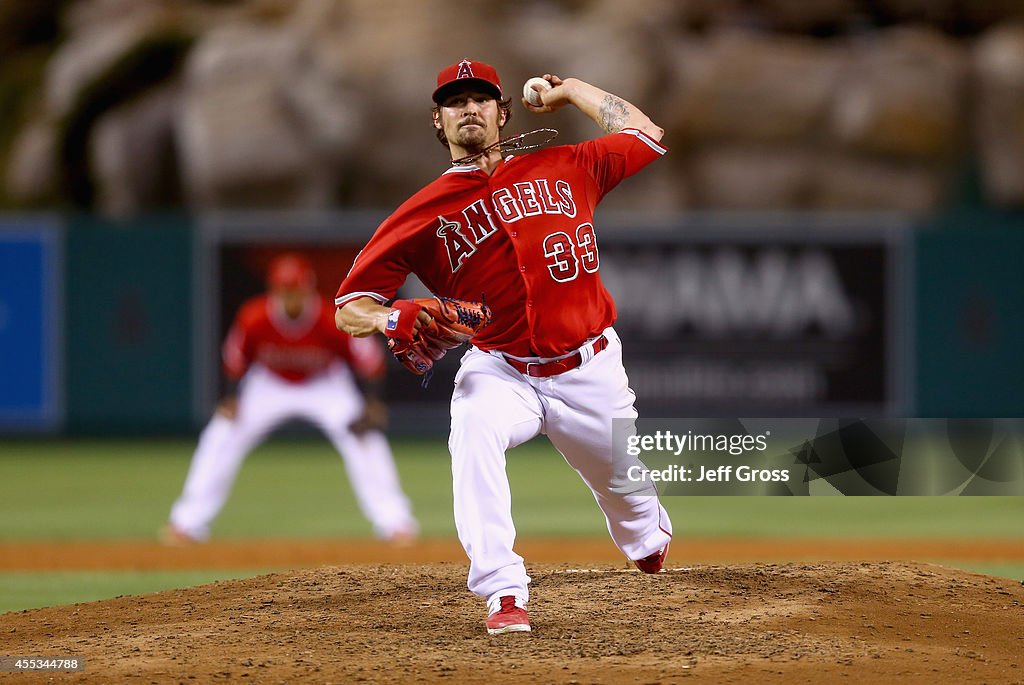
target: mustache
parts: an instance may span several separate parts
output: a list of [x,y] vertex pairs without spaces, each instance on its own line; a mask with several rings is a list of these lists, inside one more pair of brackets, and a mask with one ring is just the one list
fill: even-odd
[[467,116],[466,118],[459,122],[459,128],[469,125],[474,124],[483,127],[484,125],[484,121],[478,117],[472,116]]

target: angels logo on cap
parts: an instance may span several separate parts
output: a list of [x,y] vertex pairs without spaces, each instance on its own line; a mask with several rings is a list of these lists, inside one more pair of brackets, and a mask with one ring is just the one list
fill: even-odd
[[445,68],[440,71],[437,78],[437,87],[432,96],[433,101],[437,104],[442,104],[445,98],[452,93],[463,89],[476,88],[495,97],[500,100],[502,96],[500,80],[494,67],[485,63],[471,60],[467,58]]

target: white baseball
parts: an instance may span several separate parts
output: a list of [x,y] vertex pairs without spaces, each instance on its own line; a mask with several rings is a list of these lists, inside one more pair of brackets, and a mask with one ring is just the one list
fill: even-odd
[[543,91],[550,90],[553,86],[546,80],[539,77],[532,77],[525,82],[523,89],[524,98],[531,104],[535,106],[544,106],[540,94],[533,86],[539,86]]

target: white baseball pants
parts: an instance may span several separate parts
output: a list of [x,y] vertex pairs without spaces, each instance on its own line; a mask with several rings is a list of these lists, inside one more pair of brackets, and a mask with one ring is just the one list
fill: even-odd
[[463,356],[451,403],[452,425],[449,443],[452,459],[455,522],[460,540],[470,560],[468,589],[492,603],[500,596],[511,595],[526,603],[529,579],[521,556],[512,551],[516,534],[511,513],[511,494],[505,468],[505,451],[543,433],[589,486],[604,515],[613,541],[628,559],[641,559],[664,547],[671,538],[671,521],[656,495],[624,495],[613,491],[612,418],[636,418],[634,399],[622,362],[621,342],[611,327],[604,332],[610,344],[576,369],[548,378],[530,378],[518,372],[499,355],[472,348]]
[[417,526],[407,498],[401,488],[389,444],[382,433],[373,430],[358,437],[348,429],[349,424],[362,414],[364,402],[348,368],[339,363],[331,366],[327,371],[302,383],[292,383],[284,380],[260,365],[253,365],[240,384],[237,416],[232,420],[216,413],[202,433],[187,476],[183,492],[172,508],[170,520],[174,526],[194,539],[208,539],[211,524],[225,503],[245,457],[276,428],[291,419],[302,419],[317,426],[328,438],[341,455],[359,507],[379,537],[386,538],[398,532],[417,533]]

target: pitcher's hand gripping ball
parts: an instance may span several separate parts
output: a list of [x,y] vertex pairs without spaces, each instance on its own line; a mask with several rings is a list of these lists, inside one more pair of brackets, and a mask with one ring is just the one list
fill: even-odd
[[[429,374],[435,361],[442,358],[448,351],[469,341],[492,320],[492,313],[487,304],[442,297],[395,301],[389,316],[388,331],[388,348],[403,366],[415,375]],[[430,324],[421,327],[418,332],[412,333],[415,320],[420,310],[427,312],[432,318]]]
[[524,82],[523,93],[523,97],[532,105],[538,107],[542,107],[544,103],[540,92],[552,89],[552,84],[544,78],[538,77],[533,77]]

